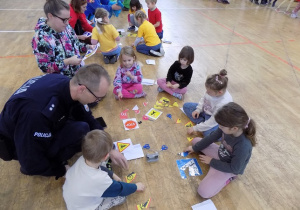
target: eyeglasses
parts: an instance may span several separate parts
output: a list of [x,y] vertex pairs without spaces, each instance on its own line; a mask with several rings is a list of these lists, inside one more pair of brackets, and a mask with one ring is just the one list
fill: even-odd
[[63,23],[67,24],[67,23],[72,17],[71,16],[68,18],[62,18],[54,14],[52,14],[53,16],[58,18],[62,20],[63,22]]
[[105,96],[103,97],[98,97],[85,85],[78,83],[78,85],[83,86],[87,87],[85,88],[97,99],[93,102],[98,102],[102,100]]

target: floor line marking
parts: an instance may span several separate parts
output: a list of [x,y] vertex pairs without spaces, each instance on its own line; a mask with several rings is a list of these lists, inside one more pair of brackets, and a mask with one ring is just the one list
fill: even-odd
[[[213,19],[201,12],[197,10],[195,10],[195,11],[203,16],[208,19],[224,28],[231,32],[232,32],[241,38],[250,43],[256,47],[260,49],[275,58],[276,58],[284,63],[285,63],[294,68],[300,71],[300,68],[291,64],[291,63],[280,57],[276,55],[264,48],[253,42],[249,39],[242,35],[236,32],[224,25]],[[277,41],[275,42],[279,43],[282,41]]]

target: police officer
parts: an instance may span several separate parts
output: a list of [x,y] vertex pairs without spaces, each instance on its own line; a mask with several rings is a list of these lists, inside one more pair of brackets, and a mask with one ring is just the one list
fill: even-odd
[[[97,64],[91,64],[80,68],[72,79],[59,74],[49,74],[33,78],[24,83],[9,99],[0,115],[0,157],[5,160],[10,160],[14,159],[19,160],[21,167],[21,173],[29,175],[34,175],[53,176],[60,177],[64,175],[69,167],[66,162],[69,159],[76,153],[81,150],[81,140],[84,135],[91,130],[96,129],[103,129],[96,119],[92,115],[87,106],[82,105],[100,101],[106,94],[109,88],[110,80],[108,73],[103,67]],[[110,154],[112,161],[124,168],[128,167],[127,162],[123,155],[114,149]]]

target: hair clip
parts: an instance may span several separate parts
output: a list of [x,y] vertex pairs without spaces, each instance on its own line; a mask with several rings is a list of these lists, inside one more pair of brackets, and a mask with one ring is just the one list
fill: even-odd
[[245,127],[243,128],[247,129],[251,119],[250,120],[250,116]]
[[95,18],[95,20],[96,22],[101,24],[102,23],[103,25],[102,18]]
[[221,84],[223,84],[223,82],[218,79],[218,75],[216,75],[216,81],[220,83]]

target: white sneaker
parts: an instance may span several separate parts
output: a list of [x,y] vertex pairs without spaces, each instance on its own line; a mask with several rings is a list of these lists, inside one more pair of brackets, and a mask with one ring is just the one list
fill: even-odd
[[291,16],[291,18],[297,18],[297,16],[298,18],[297,13],[292,13]]
[[155,56],[159,57],[163,56],[161,53],[154,50],[150,50],[150,54]]
[[160,49],[160,53],[161,53],[163,57],[165,53],[165,52],[162,46]]

